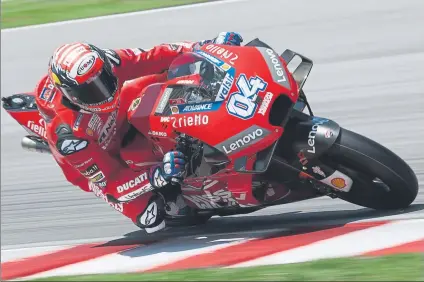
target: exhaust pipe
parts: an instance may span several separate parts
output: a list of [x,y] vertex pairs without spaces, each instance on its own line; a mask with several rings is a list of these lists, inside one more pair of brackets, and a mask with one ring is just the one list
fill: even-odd
[[22,140],[21,143],[22,148],[28,151],[34,152],[51,154],[50,148],[49,147],[46,141],[37,136],[27,135],[29,136],[25,136]]

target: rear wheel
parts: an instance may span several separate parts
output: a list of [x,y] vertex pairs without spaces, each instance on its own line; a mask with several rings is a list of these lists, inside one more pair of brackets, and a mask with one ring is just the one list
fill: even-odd
[[349,192],[337,192],[339,198],[358,205],[375,209],[396,209],[408,207],[416,198],[418,191],[418,181],[416,176],[408,164],[390,150],[370,139],[346,129],[341,128],[340,133],[335,143],[324,156],[320,158],[322,162],[336,169],[352,178],[353,182],[353,186]]

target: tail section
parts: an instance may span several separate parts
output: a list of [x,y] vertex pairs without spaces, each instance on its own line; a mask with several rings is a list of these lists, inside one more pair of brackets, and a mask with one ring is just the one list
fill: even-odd
[[36,105],[35,100],[33,93],[24,93],[22,94],[16,94],[6,97],[2,97],[3,107],[9,114],[13,118],[31,135],[34,135],[46,140],[46,124],[39,112]]

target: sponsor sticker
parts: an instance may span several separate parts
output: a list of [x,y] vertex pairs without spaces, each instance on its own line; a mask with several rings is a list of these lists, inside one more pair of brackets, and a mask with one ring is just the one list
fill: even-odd
[[39,98],[45,101],[52,102],[55,96],[57,91],[55,89],[54,85],[51,83],[50,83],[46,86],[48,87],[44,87],[41,92]]
[[90,176],[90,180],[94,183],[95,183],[99,182],[105,178],[105,177],[102,171],[97,172],[95,175],[94,174],[91,178]]
[[205,58],[212,63],[216,65],[223,65],[224,62],[217,58],[213,56],[206,52],[199,50],[195,52],[197,53]]
[[273,50],[269,48],[257,47],[256,47],[260,53],[261,53],[265,60],[269,68],[274,81],[278,83],[282,86],[288,89],[292,89],[291,88],[285,68],[284,68],[280,58],[278,54]]
[[94,134],[93,130],[91,128],[87,128],[86,130],[86,134],[90,136],[93,136]]
[[265,116],[266,113],[268,109],[270,103],[273,97],[273,94],[271,92],[267,92],[265,96],[263,101],[262,102],[260,108],[259,106],[258,114]]
[[167,137],[167,133],[166,132],[162,132],[149,130],[148,134],[153,136],[162,137]]
[[98,164],[93,164],[84,171],[82,173],[84,176],[89,177],[93,175],[99,171],[99,169],[97,165]]
[[113,136],[112,131],[112,129],[114,134],[116,131],[116,124],[117,110],[109,115],[108,119],[102,129],[99,135],[99,144],[103,144],[105,141],[109,140]]
[[170,106],[171,110],[171,113],[174,114],[179,114],[179,110],[178,106]]
[[93,161],[93,158],[91,158],[87,160],[82,163],[79,164],[74,166],[75,168],[79,168],[85,165],[86,165],[92,161]]
[[271,133],[268,130],[254,125],[242,132],[215,146],[217,149],[223,152],[228,155],[235,153],[243,149],[248,146],[252,145],[258,142],[265,137]]
[[322,176],[324,179],[326,176],[325,174],[319,166],[315,166],[313,167],[312,168],[313,172],[318,175]]
[[141,98],[140,97],[134,100],[133,101],[128,110],[129,111],[134,111],[139,105],[141,101]]
[[227,97],[233,85],[234,81],[234,77],[231,73],[227,73],[224,78],[216,97],[215,101],[224,101]]
[[333,131],[329,129],[329,130],[326,131],[324,135],[327,139],[332,137],[334,135]]
[[79,113],[74,123],[73,128],[74,131],[78,131],[80,123],[81,123],[82,118],[84,114],[83,113]]
[[112,203],[108,201],[107,197],[103,192],[101,187],[98,187],[98,184],[89,183],[89,187],[90,189],[97,197],[102,199],[107,203],[113,208],[118,211],[122,213],[124,210],[124,208],[123,203]]
[[232,52],[221,46],[211,44],[207,46],[206,45],[206,50],[224,60],[229,61],[229,64],[234,65],[235,61],[238,59],[238,55],[233,52]]
[[257,106],[256,100],[260,91],[265,91],[268,84],[259,76],[253,76],[248,79],[243,72],[238,78],[236,84],[239,92],[231,93],[226,107],[229,114],[245,120],[249,119],[253,117],[256,110]]
[[90,130],[91,134],[88,134],[92,136],[93,134],[93,132],[99,132],[100,128],[103,124],[100,117],[96,114],[93,114],[90,120],[89,119],[88,128],[92,130]]
[[197,112],[214,111],[218,110],[221,104],[220,102],[216,103],[217,102],[212,102],[210,103],[198,103],[194,104],[178,105],[179,113],[186,113]]
[[166,106],[169,99],[171,92],[172,94],[172,89],[168,88],[163,92],[163,93],[158,105],[155,111],[155,113],[162,113],[164,110]]
[[353,180],[348,176],[336,170],[333,174],[321,180],[320,181],[340,191],[345,192],[349,192],[353,185]]
[[197,114],[193,116],[188,116],[178,117],[180,118],[171,117],[172,124],[173,128],[178,128],[195,126],[199,126],[208,125],[209,121],[209,116],[207,115],[201,114]]
[[129,201],[133,200],[141,195],[153,190],[155,188],[149,183],[147,183],[147,184],[140,188],[125,195],[118,198],[119,201]]
[[82,61],[79,65],[77,70],[77,74],[79,75],[83,75],[87,73],[93,66],[96,60],[96,58],[94,55],[90,55],[83,59]]
[[118,193],[121,193],[135,187],[143,182],[147,180],[147,172],[145,172],[141,174],[134,179],[131,180],[123,184],[118,186],[117,189]]
[[326,119],[316,119],[312,121],[316,122],[312,126],[311,130],[308,135],[308,139],[307,142],[309,147],[311,148],[306,151],[312,154],[315,154],[316,150],[315,143],[315,139],[319,126],[329,121]]
[[38,124],[31,120],[27,122],[27,127],[32,131],[42,137],[47,138],[46,125],[46,123],[44,119],[42,117],[38,122]]
[[335,187],[339,189],[342,189],[346,187],[346,181],[342,178],[334,178],[332,179],[331,180],[331,184]]
[[179,105],[186,104],[186,100],[180,97],[180,98],[173,99],[169,99],[169,104],[172,105]]

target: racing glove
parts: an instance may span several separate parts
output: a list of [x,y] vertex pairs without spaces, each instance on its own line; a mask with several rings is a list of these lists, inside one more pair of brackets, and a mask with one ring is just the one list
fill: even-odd
[[172,151],[165,154],[163,159],[163,163],[153,168],[151,173],[150,180],[151,185],[156,188],[160,188],[165,186],[169,183],[181,183],[185,176],[186,172],[186,167],[185,169],[186,164],[185,157],[183,153],[178,151]]
[[218,35],[214,40],[213,38],[213,43],[219,44],[232,45],[240,46],[243,41],[243,39],[239,33],[233,32],[222,32],[218,34]]
[[201,41],[196,44],[195,45],[193,49],[198,49],[202,46],[206,44],[213,43],[218,44],[231,45],[240,46],[243,41],[243,39],[239,33],[233,32],[222,32],[218,34],[218,36],[211,40],[205,40]]

